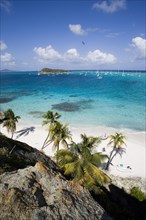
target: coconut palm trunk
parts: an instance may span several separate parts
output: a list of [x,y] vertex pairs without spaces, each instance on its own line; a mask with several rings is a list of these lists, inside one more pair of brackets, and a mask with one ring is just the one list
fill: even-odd
[[64,144],[65,143],[67,149],[69,149],[67,141],[64,139],[63,140]]
[[41,149],[43,150],[45,148],[49,145],[49,140],[50,142],[51,144],[51,141],[49,139],[51,133],[53,128],[54,127],[56,123],[58,118],[60,118],[61,114],[60,116],[56,111],[55,115],[52,111],[48,111],[47,113],[43,115],[43,117],[45,120],[43,121],[43,125],[47,125],[48,123],[49,127],[49,130],[46,138],[43,144]]
[[45,146],[47,142],[50,135],[50,132],[49,132],[43,144],[41,149],[43,150],[46,146]]
[[113,145],[113,148],[111,152],[110,151],[110,155],[105,169],[108,170],[109,170],[109,167],[111,163],[113,160],[113,159],[118,153],[122,155],[122,154],[124,151],[122,146],[125,145],[126,145],[124,141],[125,137],[126,136],[124,136],[120,133],[116,133],[115,135],[111,135],[109,136],[110,140],[111,141],[107,144],[109,145]]
[[71,135],[67,125],[63,125],[62,123],[57,121],[52,128],[50,135],[50,141],[54,142],[53,143],[53,147],[57,150],[55,151],[59,150],[60,144],[61,144],[66,148],[68,148],[67,138],[69,140],[73,139],[71,137]]
[[11,139],[13,139],[14,133],[15,132],[12,132]]
[[113,154],[115,150],[116,149],[113,149],[110,154],[107,164],[105,170],[109,170],[109,167],[113,159],[116,155],[116,152],[113,156]]

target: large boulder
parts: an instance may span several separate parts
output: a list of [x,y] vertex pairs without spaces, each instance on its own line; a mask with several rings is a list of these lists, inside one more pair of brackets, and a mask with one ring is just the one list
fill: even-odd
[[57,165],[48,157],[41,152],[25,144],[8,138],[0,134],[0,162],[2,166],[0,178],[0,220],[15,220],[17,219],[26,220],[93,220],[108,219],[108,217],[103,209],[93,198],[87,189],[84,188],[75,182],[67,180],[59,171]]
[[67,181],[61,174],[54,171],[48,168],[42,163],[38,162],[34,167],[30,167],[7,173],[5,173],[0,176],[0,219],[7,220],[14,220],[18,219],[25,220],[55,220],[60,219],[69,220],[88,220],[103,219],[105,213],[102,207],[97,203],[93,199],[88,191],[84,188],[78,184],[71,181]]
[[1,134],[0,135],[0,174],[1,174],[6,171],[11,171],[16,170],[20,168],[24,168],[28,166],[33,166],[39,161],[43,163],[50,168],[55,170],[58,169],[56,164],[47,156],[42,152],[32,147],[31,147],[25,143],[11,139]]

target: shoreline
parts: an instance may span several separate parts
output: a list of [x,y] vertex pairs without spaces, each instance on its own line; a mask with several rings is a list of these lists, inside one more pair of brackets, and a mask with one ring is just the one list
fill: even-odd
[[[113,160],[113,165],[111,165],[108,174],[110,175],[118,176],[126,178],[127,177],[140,177],[146,180],[146,164],[145,166],[146,160],[146,131],[137,131],[135,130],[114,128],[102,126],[87,126],[81,127],[83,126],[73,125],[68,125],[70,133],[71,131],[73,141],[80,142],[80,134],[84,134],[84,133],[88,136],[96,136],[106,137],[111,134],[115,134],[115,132],[120,132],[126,137],[125,141],[127,146],[123,146],[126,150],[126,151],[121,158],[118,154]],[[14,139],[19,141],[24,142],[31,146],[40,150],[47,135],[47,126],[43,126],[40,124],[34,124],[34,122],[20,120],[17,125],[17,129],[14,135]],[[109,155],[111,148],[107,147],[108,139],[103,141],[97,148],[98,151]],[[53,158],[55,152],[50,145],[44,149],[45,154]],[[0,124],[1,132],[11,138],[11,133],[8,134],[5,128],[4,128]],[[131,169],[127,168],[129,165]],[[104,153],[103,151],[104,147],[105,149]]]

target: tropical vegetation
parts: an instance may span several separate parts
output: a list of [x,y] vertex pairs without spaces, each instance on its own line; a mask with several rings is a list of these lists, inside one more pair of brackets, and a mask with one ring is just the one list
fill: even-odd
[[132,187],[130,191],[130,195],[134,197],[140,201],[144,201],[145,200],[146,202],[146,196],[141,190],[139,187],[133,186],[135,187]]
[[125,151],[125,149],[123,147],[124,144],[126,147],[126,142],[125,144],[124,140],[126,137],[121,133],[116,132],[116,134],[115,135],[111,135],[109,136],[110,140],[108,144],[108,146],[111,146],[112,148],[111,152],[110,153],[106,167],[106,170],[108,170],[111,163],[112,165],[112,161],[117,154],[119,154],[121,157],[122,155]]
[[57,121],[57,119],[61,117],[61,115],[56,112],[55,115],[52,111],[48,111],[47,113],[43,115],[44,120],[43,121],[43,125],[49,125],[48,132],[47,136],[42,146],[42,150],[46,147],[48,146],[48,141],[50,134],[50,133],[53,129]]
[[103,185],[105,183],[109,183],[110,181],[110,177],[99,168],[104,160],[108,157],[99,152],[93,153],[93,149],[101,142],[101,138],[97,137],[91,137],[93,136],[88,137],[84,134],[81,134],[81,142],[79,143],[78,144],[72,141],[71,146],[70,144],[70,149],[64,149],[58,150],[55,156],[57,160],[58,164],[65,175],[69,176],[75,181],[77,181],[82,185],[90,189],[91,190],[97,191],[99,190],[99,186]]
[[59,149],[61,143],[64,147],[68,148],[68,144],[67,139],[70,140],[72,139],[71,136],[69,129],[67,125],[64,125],[60,122],[57,120],[62,116],[56,112],[56,113],[51,112],[53,111],[48,111],[47,113],[43,115],[43,117],[45,120],[43,121],[43,125],[47,125],[49,126],[48,131],[47,137],[46,138],[41,149],[43,150],[45,148],[49,145],[52,144],[52,145],[56,150],[60,150]]
[[57,73],[67,73],[68,71],[69,70],[59,69],[55,69],[47,68],[43,68],[40,72],[40,74],[50,74],[54,73],[52,74]]
[[54,148],[57,150],[59,150],[60,144],[61,144],[66,148],[68,148],[68,144],[67,140],[71,140],[72,139],[71,134],[67,125],[63,125],[61,122],[57,121],[52,127],[50,131],[50,138],[46,144],[50,144],[52,143]]
[[18,121],[19,118],[20,120],[20,116],[16,116],[14,112],[13,113],[12,109],[8,109],[8,110],[4,112],[5,118],[8,119],[3,122],[3,127],[7,127],[6,128],[9,134],[10,131],[12,135],[11,134],[11,138],[13,138],[14,133],[16,130],[16,124]]

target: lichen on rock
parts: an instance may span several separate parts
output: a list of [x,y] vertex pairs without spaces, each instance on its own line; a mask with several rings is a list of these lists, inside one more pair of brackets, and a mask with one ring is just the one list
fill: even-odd
[[0,176],[0,219],[8,220],[9,219],[13,220],[18,219],[26,220],[37,219],[37,220],[44,219],[48,220],[65,219],[70,219],[74,220],[79,219],[98,219],[102,219],[104,212],[103,208],[99,204],[94,201],[89,192],[77,183],[75,183],[78,188],[80,192],[76,193],[75,187],[72,187],[70,183],[61,175],[58,177],[57,173],[49,168],[45,167],[42,163],[37,163],[33,168],[33,166],[8,173],[5,173]]

